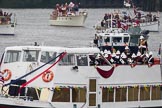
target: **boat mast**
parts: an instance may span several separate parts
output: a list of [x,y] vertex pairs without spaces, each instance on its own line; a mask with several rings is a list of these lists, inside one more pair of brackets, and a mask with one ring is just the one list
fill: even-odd
[[112,18],[113,15],[111,10],[111,32],[112,30],[112,20],[113,16]]

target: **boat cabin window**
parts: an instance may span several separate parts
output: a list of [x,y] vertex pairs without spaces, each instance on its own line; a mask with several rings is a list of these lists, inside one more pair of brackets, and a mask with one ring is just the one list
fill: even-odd
[[140,87],[140,99],[141,101],[146,100],[150,100],[150,87]]
[[16,62],[20,61],[21,51],[16,51],[8,50],[6,53],[4,61],[4,63],[9,63]]
[[54,92],[52,99],[52,102],[70,102],[70,88],[56,88],[55,87]]
[[103,41],[107,42],[105,43],[110,42],[110,37],[105,37],[105,40]]
[[26,96],[27,95],[28,96],[33,100],[39,100],[40,95],[41,91],[41,90],[35,88],[29,87],[31,88],[28,88]]
[[86,55],[85,54],[81,54],[76,56],[77,60],[77,66],[88,66],[88,60]]
[[89,63],[90,66],[94,66],[96,61],[96,58],[98,54],[97,53],[95,54],[90,54],[89,57],[90,60]]
[[[42,51],[41,56],[40,62],[46,63],[55,58],[56,56],[56,52]],[[54,59],[51,63],[50,61],[50,64],[54,63],[55,61]]]
[[66,54],[63,58],[59,63],[59,65],[75,65],[75,58],[74,54]]
[[128,87],[128,101],[138,101],[138,99],[139,87]]
[[86,88],[82,88],[78,87],[80,88],[72,88],[72,102],[86,102]]
[[116,94],[115,101],[117,102],[126,101],[126,98],[127,88],[116,88]]
[[122,41],[122,37],[112,37],[113,43],[121,43]]
[[103,88],[102,91],[102,102],[113,102],[114,100],[114,89],[112,88]]
[[26,62],[37,62],[38,58],[39,52],[38,50],[24,50],[23,61]]
[[129,41],[129,37],[124,37],[124,43],[128,43]]

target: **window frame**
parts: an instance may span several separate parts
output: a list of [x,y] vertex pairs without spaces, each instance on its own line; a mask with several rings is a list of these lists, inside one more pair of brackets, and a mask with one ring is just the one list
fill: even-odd
[[[59,65],[61,66],[65,66],[70,65],[68,66],[72,65],[76,65],[76,61],[75,54],[73,53],[69,53],[67,54],[63,57],[64,58],[60,60]],[[66,61],[63,61],[64,60]]]
[[[45,63],[49,62],[50,60],[54,59],[54,56],[56,59],[57,53],[58,52],[52,51],[41,51],[40,56],[40,62]],[[48,64],[50,64],[54,63],[56,60],[57,59],[53,60],[53,61]],[[45,58],[44,62],[42,58],[44,56]],[[52,56],[50,56],[50,53],[52,53]],[[47,60],[47,55],[48,55],[48,59]],[[44,52],[45,55],[43,55]],[[47,54],[47,53],[48,53],[48,54]]]
[[[14,62],[20,62],[21,60],[22,51],[21,50],[8,50],[8,51],[6,51],[6,53],[5,52],[4,63],[14,63]],[[16,59],[17,58],[15,61],[13,60],[15,57],[14,57],[15,55],[13,55],[17,53]],[[11,59],[11,56],[12,56],[12,61],[10,60]],[[10,54],[9,56],[8,54]],[[10,57],[9,59],[8,57]],[[10,52],[10,53],[7,53]],[[17,52],[15,53],[15,52]],[[12,55],[11,55],[12,54]],[[7,57],[7,58],[6,57]]]
[[[38,50],[23,50],[23,56],[22,61],[25,62],[38,62],[39,56],[40,51]],[[35,52],[34,56],[33,58],[33,54],[31,53]],[[27,54],[28,57],[26,57]],[[30,56],[30,57],[29,58],[29,56]],[[34,60],[34,58],[35,58],[35,59]]]

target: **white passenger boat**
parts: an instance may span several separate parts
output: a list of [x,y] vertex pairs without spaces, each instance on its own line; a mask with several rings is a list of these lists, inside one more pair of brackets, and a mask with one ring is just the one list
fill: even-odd
[[72,2],[70,2],[69,5],[67,3],[60,5],[61,4],[56,4],[55,8],[50,16],[49,24],[53,26],[84,26],[84,24],[88,14],[86,11],[80,11],[79,8],[79,4],[75,4]]
[[87,12],[79,12],[79,14],[70,14],[66,16],[61,16],[53,17],[52,14],[49,21],[50,25],[55,26],[84,26],[84,24],[88,14]]
[[[134,13],[133,13],[135,17],[135,19],[139,20],[139,24],[142,30],[148,30],[152,32],[158,32],[159,31],[160,23],[160,14],[158,11],[156,15],[155,13],[153,14],[150,12],[145,12],[143,11],[139,8],[134,5],[133,5],[133,9]],[[133,4],[135,3],[131,3]]]
[[[145,61],[138,63],[140,61],[133,62],[134,55],[139,56],[138,51],[138,37],[133,45],[132,37],[127,33],[111,32],[103,35],[99,34],[103,41],[101,48],[94,47],[70,48],[64,47],[38,46],[19,46],[7,47],[5,51],[1,60],[1,76],[3,87],[0,98],[0,107],[7,108],[76,108],[117,108],[154,107],[162,107],[162,91],[161,87],[162,83],[162,71],[161,60],[161,56],[154,56],[158,54],[153,52],[153,62],[150,63],[148,59],[141,59]],[[132,54],[127,63],[119,63],[114,59],[112,60],[107,58],[108,54],[112,56],[119,51],[123,53],[126,47],[129,47]],[[146,58],[148,56],[145,54],[141,55]],[[150,51],[148,55],[152,55]],[[121,57],[125,58],[123,55]]]

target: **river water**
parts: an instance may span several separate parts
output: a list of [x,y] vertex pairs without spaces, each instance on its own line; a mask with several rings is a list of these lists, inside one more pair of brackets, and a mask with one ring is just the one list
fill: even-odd
[[[102,18],[105,13],[109,13],[114,9],[83,9],[81,10],[86,10],[88,12],[88,16],[84,27],[67,27],[53,26],[49,26],[49,22],[48,24],[50,14],[52,11],[52,9],[2,9],[5,11],[10,13],[11,12],[16,14],[17,23],[14,36],[2,35],[0,35],[0,57],[4,51],[5,47],[19,45],[17,46],[24,45],[32,45],[35,43],[33,42],[38,42],[39,45],[54,46],[61,46],[76,47],[89,46],[91,41],[94,37],[95,30],[94,30],[93,26]],[[149,47],[150,50],[155,51],[157,52],[159,48],[159,43],[162,42],[162,26],[160,26],[160,31],[151,33],[148,41]],[[162,23],[162,18],[160,20]]]

